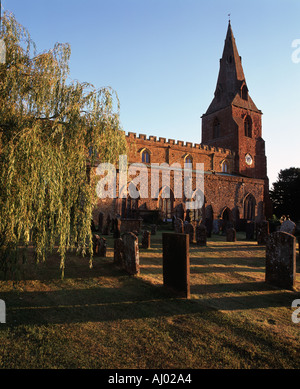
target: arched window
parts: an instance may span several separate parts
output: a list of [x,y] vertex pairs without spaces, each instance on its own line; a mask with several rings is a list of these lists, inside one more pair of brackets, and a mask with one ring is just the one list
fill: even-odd
[[218,119],[217,118],[214,120],[213,127],[213,136],[214,140],[215,138],[219,138],[220,136],[220,123]]
[[228,171],[229,169],[228,170],[229,165],[228,167],[228,162],[224,160],[221,164],[221,171],[224,173],[228,173]]
[[242,89],[241,90],[241,95],[242,99],[247,100],[248,98],[248,89],[246,85],[243,85]]
[[172,190],[168,187],[164,187],[161,191],[159,197],[159,207],[161,216],[163,220],[172,220],[174,201],[174,196]]
[[244,219],[249,220],[254,220],[255,218],[255,208],[256,202],[254,197],[252,194],[248,194],[244,202]]
[[184,158],[184,163],[187,164],[192,164],[193,162],[192,157],[190,155],[186,155]]
[[250,137],[251,139],[252,135],[252,121],[250,117],[251,116],[246,116],[245,120],[244,121],[244,125],[245,135],[246,137]]
[[191,220],[195,221],[199,221],[202,219],[203,215],[204,200],[204,196],[203,192],[199,189],[198,189],[193,193],[192,198],[193,203],[194,201],[194,209],[191,209],[190,212],[189,217],[190,215]]
[[142,162],[145,163],[150,163],[150,152],[147,150],[143,150],[142,153]]
[[121,207],[121,217],[124,218],[134,218],[138,216],[137,213],[138,215],[139,197],[138,199],[134,199],[129,196],[127,198],[123,198],[122,200]]

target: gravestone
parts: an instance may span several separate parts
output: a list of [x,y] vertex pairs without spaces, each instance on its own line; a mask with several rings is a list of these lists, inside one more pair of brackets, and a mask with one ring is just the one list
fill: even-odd
[[198,246],[206,246],[207,244],[207,231],[206,226],[202,223],[196,227],[196,242]]
[[121,221],[119,218],[115,218],[117,219],[114,219],[114,226],[113,235],[114,239],[116,239],[120,238]]
[[103,224],[104,216],[103,212],[100,212],[98,218],[98,232],[101,234],[103,230]]
[[114,264],[118,266],[123,267],[124,249],[124,244],[122,238],[118,238],[114,240]]
[[296,230],[296,224],[290,220],[285,220],[281,225],[279,231],[288,233],[294,235]]
[[212,233],[213,227],[213,220],[210,218],[206,218],[205,220],[205,224],[207,231],[207,237],[210,238]]
[[250,239],[248,240],[254,239],[255,229],[255,225],[254,221],[247,221],[246,226],[246,239]]
[[236,242],[236,230],[233,228],[228,228],[226,231],[226,238],[227,242]]
[[110,215],[108,215],[106,221],[106,223],[103,229],[103,235],[109,235],[111,226],[111,219]]
[[293,290],[295,285],[296,277],[296,238],[292,235],[281,231],[277,231],[268,236],[266,244],[266,266],[265,281],[275,286]]
[[157,225],[153,224],[152,226],[151,224],[151,235],[156,235],[157,231]]
[[127,232],[122,235],[122,237],[124,244],[124,249],[123,268],[128,274],[133,275],[139,274],[140,270],[139,263],[139,255],[138,238],[135,234],[131,232]]
[[256,224],[257,241],[259,245],[265,245],[266,243],[267,238],[269,234],[269,225],[268,221],[263,221]]
[[163,280],[164,286],[173,290],[176,294],[184,296],[186,298],[190,298],[190,270],[189,247],[189,236],[185,234],[169,233],[162,233],[163,249]]
[[104,257],[106,257],[107,248],[107,244],[106,239],[102,237],[101,239],[100,237],[99,253],[98,251],[99,256]]
[[93,245],[93,254],[94,256],[98,256],[100,255],[99,253],[100,251],[101,239],[99,235],[93,235],[92,239]]
[[193,224],[191,223],[185,223],[184,226],[184,233],[189,235],[189,240],[190,244],[195,243],[195,228]]
[[142,248],[147,249],[149,249],[151,246],[151,232],[146,230],[144,232],[143,230],[142,241]]
[[176,219],[174,224],[175,232],[176,233],[184,233],[184,224],[182,220],[183,219],[177,218]]
[[186,209],[185,216],[185,221],[189,223],[191,220],[191,215],[190,217],[191,213],[189,209],[187,211]]

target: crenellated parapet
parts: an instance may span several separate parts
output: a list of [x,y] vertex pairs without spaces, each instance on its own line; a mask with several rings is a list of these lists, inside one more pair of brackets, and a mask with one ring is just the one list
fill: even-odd
[[163,137],[157,137],[152,135],[148,136],[144,134],[137,134],[133,132],[129,132],[125,135],[128,142],[136,141],[137,142],[141,141],[144,143],[145,141],[145,147],[150,147],[148,148],[159,146],[178,146],[181,148],[185,148],[187,153],[191,153],[197,150],[207,151],[211,153],[218,153],[223,154],[227,156],[234,156],[234,152],[232,150],[219,147],[216,147],[199,143],[185,142],[181,140],[167,139]]

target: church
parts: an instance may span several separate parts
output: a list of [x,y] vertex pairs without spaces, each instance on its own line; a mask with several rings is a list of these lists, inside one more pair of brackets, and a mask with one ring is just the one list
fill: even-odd
[[[220,219],[231,222],[237,229],[242,229],[248,221],[261,221],[270,216],[269,184],[267,174],[267,166],[265,150],[265,143],[262,137],[262,113],[250,97],[242,65],[242,60],[238,52],[230,21],[229,22],[214,96],[207,110],[202,116],[202,140],[200,144],[129,132],[126,136],[128,155],[128,164],[137,163],[142,163],[146,165],[149,171],[149,186],[151,185],[150,168],[152,164],[159,164],[166,163],[170,165],[176,163],[183,167],[186,163],[191,164],[193,173],[192,181],[195,186],[194,179],[196,164],[203,164],[204,168],[204,202],[200,209],[190,210],[186,208],[186,202],[196,196],[196,190],[189,200],[184,197],[176,198],[174,194],[174,178],[171,173],[170,187],[167,188],[161,184],[157,197],[139,198],[131,198],[99,199],[99,203],[94,212],[94,223],[99,224],[99,216],[126,219],[142,219],[146,222],[155,223],[160,220],[170,220],[175,216],[185,220],[201,220],[211,224],[213,220]],[[169,196],[163,195],[167,189]]]

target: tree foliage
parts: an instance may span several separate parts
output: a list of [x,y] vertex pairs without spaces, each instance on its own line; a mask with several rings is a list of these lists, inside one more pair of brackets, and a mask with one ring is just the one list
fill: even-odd
[[283,215],[288,216],[295,221],[300,221],[300,168],[290,167],[292,168],[281,170],[277,180],[273,185],[272,189],[270,193],[271,200],[273,201],[274,211],[275,215],[279,218],[283,216]]
[[119,154],[126,151],[125,135],[120,131],[118,98],[110,88],[96,89],[92,84],[69,80],[69,61],[71,52],[69,44],[56,44],[53,49],[37,54],[35,45],[26,29],[18,23],[12,14],[5,13],[2,20],[1,38],[6,42],[6,65],[0,65],[0,268],[1,273],[15,272],[23,258],[23,247],[34,246],[37,261],[45,260],[47,254],[57,248],[60,255],[62,272],[64,271],[66,251],[75,247],[84,254],[88,251],[92,253],[91,217],[96,198],[93,182],[87,173],[88,166],[94,166],[96,155],[88,150],[97,150],[100,161],[115,162]]

